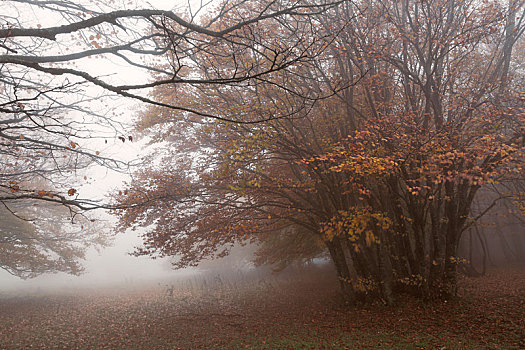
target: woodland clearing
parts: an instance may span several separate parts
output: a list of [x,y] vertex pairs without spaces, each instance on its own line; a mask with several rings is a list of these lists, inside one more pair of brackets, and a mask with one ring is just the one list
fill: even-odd
[[479,278],[461,277],[457,299],[447,303],[424,303],[408,296],[393,306],[373,305],[345,306],[340,295],[336,294],[334,271],[320,270],[300,276],[257,279],[244,275],[234,278],[215,277],[204,279],[190,279],[176,283],[170,296],[170,289],[163,284],[131,289],[65,291],[61,294],[3,295],[0,300],[0,349],[44,348],[49,349],[245,349],[507,349],[525,349],[525,271],[523,266],[503,269],[491,270],[487,275]]

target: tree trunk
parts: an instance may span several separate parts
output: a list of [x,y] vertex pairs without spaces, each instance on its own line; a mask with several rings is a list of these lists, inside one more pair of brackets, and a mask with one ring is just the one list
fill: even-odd
[[356,300],[354,291],[352,287],[351,280],[350,270],[348,266],[344,252],[343,247],[339,238],[335,237],[332,241],[327,241],[326,244],[337,271],[337,276],[339,280],[342,294],[346,301],[351,304],[354,304]]
[[457,233],[454,227],[454,223],[449,223],[449,227],[447,231],[447,238],[445,250],[445,261],[442,286],[440,293],[442,298],[446,300],[455,297],[457,293],[457,263],[456,259],[457,251]]
[[383,298],[386,304],[389,305],[393,304],[394,301],[392,289],[392,278],[393,280],[392,266],[391,262],[389,258],[391,256],[384,233],[380,237],[380,242],[377,250],[378,254],[378,258],[380,285],[380,290]]

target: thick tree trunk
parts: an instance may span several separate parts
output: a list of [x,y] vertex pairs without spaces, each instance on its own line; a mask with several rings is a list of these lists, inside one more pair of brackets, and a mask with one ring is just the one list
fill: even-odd
[[455,218],[449,216],[448,228],[446,234],[445,259],[442,288],[441,291],[441,297],[446,300],[455,297],[457,293],[457,267],[458,263],[457,258],[457,250],[459,234],[457,231],[457,227]]
[[344,252],[343,247],[339,238],[335,237],[332,241],[327,241],[326,244],[332,259],[336,268],[338,278],[340,283],[341,291],[345,299],[348,303],[353,304],[356,302],[355,293],[352,287],[351,280],[350,270],[348,266]]
[[392,272],[392,265],[390,259],[391,254],[387,245],[386,238],[383,233],[380,237],[380,242],[378,245],[378,250],[379,280],[381,294],[386,304],[390,305],[394,303],[392,288],[393,273]]

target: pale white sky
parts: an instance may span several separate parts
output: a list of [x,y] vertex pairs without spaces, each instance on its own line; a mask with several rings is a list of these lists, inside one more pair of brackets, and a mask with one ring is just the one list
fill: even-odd
[[[22,280],[9,274],[5,271],[0,269],[0,292],[16,289],[20,289],[28,291],[51,286],[77,287],[81,288],[94,285],[99,282],[120,284],[125,283],[144,281],[155,278],[169,279],[189,272],[177,272],[169,269],[169,263],[165,260],[160,259],[154,260],[144,257],[139,258],[126,255],[142,242],[135,231],[117,235],[113,245],[103,250],[99,253],[93,249],[89,251],[85,264],[86,270],[85,274],[77,277],[64,274],[46,275],[28,280]],[[88,170],[89,181],[79,188],[79,194],[102,195],[120,187],[123,181],[129,179],[125,175],[112,172],[100,167]],[[86,146],[90,148],[99,150],[101,154],[109,157],[114,156],[120,159],[129,161],[144,153],[142,142],[126,143],[110,138],[107,144],[102,140],[94,141]],[[80,64],[85,65],[87,70],[96,70],[97,75],[117,73],[119,77],[125,77],[135,79],[148,79],[146,74],[137,74],[136,70],[131,70],[120,63],[101,62],[100,60],[86,60]],[[140,0],[135,3],[144,5],[135,7],[149,8],[153,7],[168,10],[189,6],[186,1],[178,0],[154,0],[144,1]],[[113,107],[118,106],[120,111],[125,110],[123,116],[130,119],[140,107],[133,101],[118,100],[113,102]],[[191,0],[192,6],[199,7],[200,1]],[[44,20],[40,18],[42,25],[46,25]],[[79,179],[83,178],[84,174],[79,174]],[[109,218],[109,226],[113,218]],[[112,229],[108,228],[108,234]]]

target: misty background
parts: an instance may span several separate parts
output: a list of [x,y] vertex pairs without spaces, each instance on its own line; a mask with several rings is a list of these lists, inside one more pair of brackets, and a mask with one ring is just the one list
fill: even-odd
[[[44,289],[90,288],[139,285],[143,283],[167,283],[172,280],[198,274],[205,269],[191,268],[179,270],[173,269],[169,258],[152,259],[147,257],[137,257],[129,255],[142,243],[140,230],[116,234],[113,230],[117,220],[106,212],[98,211],[95,215],[101,228],[110,238],[109,246],[96,249],[91,247],[87,252],[84,263],[84,273],[78,276],[63,273],[47,274],[30,279],[24,280],[10,274],[6,271],[0,269],[0,291],[32,291]],[[499,222],[495,226],[497,215],[486,217],[484,224],[493,238],[487,243],[502,263],[511,260],[522,261],[524,253],[523,222],[515,222],[510,218],[500,219],[506,222],[506,227]],[[90,180],[79,187],[79,192],[102,198],[108,194],[117,191],[130,177],[101,166],[95,166],[88,169],[87,174],[78,174],[79,177],[88,176]],[[146,140],[136,140],[132,143],[128,142],[124,143],[114,139],[107,144],[104,139],[92,140],[91,148],[97,148],[109,157],[114,157],[124,161],[132,161],[144,156]],[[86,70],[95,69],[101,74],[113,75],[116,71],[128,78],[141,80],[148,76],[142,76],[135,71],[126,71],[118,63],[107,61],[102,64],[98,60],[95,66],[92,61],[85,60]],[[190,4],[198,8],[201,2],[176,0],[152,0],[144,3],[148,7],[170,10],[176,8],[183,9]],[[137,103],[120,99],[115,104],[117,108],[124,111],[122,123],[130,123],[141,107]],[[478,253],[483,247],[475,238],[465,235],[463,240],[472,239],[472,245]],[[241,266],[247,261],[247,257],[243,255]],[[473,258],[480,262],[482,258],[474,254]],[[218,266],[225,261],[218,260]],[[251,250],[247,248],[248,256]],[[465,246],[471,243],[466,241]]]
[[[141,245],[140,230],[117,234],[113,231],[117,219],[99,209],[93,216],[97,218],[97,222],[109,237],[109,245],[105,247],[88,249],[83,264],[85,270],[81,275],[77,276],[60,272],[43,275],[24,280],[0,268],[0,292],[33,292],[41,290],[74,289],[138,285],[145,282],[153,282],[187,276],[198,273],[198,269],[173,270],[169,258],[155,260],[147,257],[136,257],[130,255],[134,248]],[[82,183],[79,187],[79,193],[89,193],[90,197],[103,198],[119,189],[131,178],[126,173],[118,173],[105,167],[94,165],[84,173],[79,173],[78,178],[88,177],[89,181]],[[117,139],[108,138],[108,140],[94,139],[89,142],[89,147],[98,149],[105,155],[122,161],[133,162],[145,154],[145,140],[134,140],[133,144],[129,142],[123,143]],[[131,81],[148,79],[148,74],[124,66],[118,62],[107,59],[95,61],[83,59],[80,66],[88,71],[94,70],[100,75],[114,76],[119,79],[124,76]],[[167,10],[185,10],[188,6],[201,7],[201,1],[167,0],[150,0],[148,1],[137,1],[132,5]],[[114,110],[118,110],[124,119],[120,121],[125,125],[131,123],[141,107],[137,102],[120,98],[110,102]],[[33,13],[39,23],[52,25],[52,19],[47,17],[43,18]],[[107,109],[109,105],[101,105],[99,109]]]

